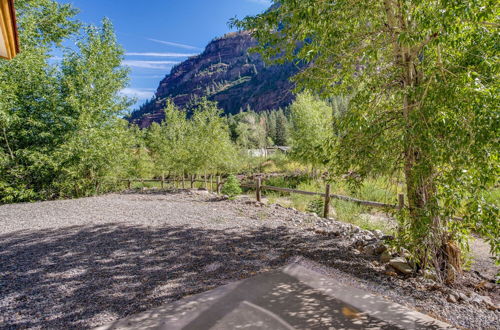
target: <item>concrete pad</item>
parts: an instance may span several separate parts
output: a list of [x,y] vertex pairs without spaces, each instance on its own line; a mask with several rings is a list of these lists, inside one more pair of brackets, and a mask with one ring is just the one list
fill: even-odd
[[386,300],[379,296],[340,283],[332,278],[316,272],[297,264],[291,264],[283,269],[263,274],[200,294],[142,313],[96,328],[100,330],[161,329],[180,329],[189,330],[212,329],[222,330],[237,329],[260,329],[279,330],[302,329],[451,329],[450,325]]

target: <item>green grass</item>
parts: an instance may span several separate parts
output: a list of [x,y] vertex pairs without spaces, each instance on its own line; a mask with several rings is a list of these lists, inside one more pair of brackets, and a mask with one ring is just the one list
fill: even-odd
[[[335,199],[331,199],[331,215],[337,220],[357,225],[364,229],[371,230],[378,229],[390,234],[393,230],[393,223],[386,221],[383,216],[382,210],[372,208],[354,203]],[[376,178],[367,180],[359,189],[355,190],[351,189],[344,182],[331,182],[331,193],[336,194],[350,196],[360,199],[393,204],[397,204],[397,194],[402,188],[386,178]],[[264,193],[269,203],[282,205],[286,207],[292,207],[300,211],[307,212],[314,212],[321,216],[323,211],[321,199],[316,196],[265,191]],[[319,180],[315,180],[306,175],[299,175],[291,177],[273,177],[264,181],[265,185],[282,187],[315,192],[325,192],[325,183]]]
[[297,162],[292,160],[284,154],[280,153],[276,153],[268,157],[253,157],[249,156],[245,157],[242,161],[240,172],[247,174],[262,173],[277,173],[290,174],[307,173],[307,167]]

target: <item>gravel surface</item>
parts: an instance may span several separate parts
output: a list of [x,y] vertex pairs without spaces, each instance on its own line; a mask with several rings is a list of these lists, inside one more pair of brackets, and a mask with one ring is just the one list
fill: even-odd
[[[273,205],[265,206],[247,200],[227,201],[205,192],[183,192],[173,193],[141,193],[115,194],[83,199],[0,206],[0,329],[32,328],[90,328],[240,279],[284,265],[292,259],[300,259],[304,263],[349,284],[382,294],[392,300],[458,326],[473,329],[500,328],[500,312],[480,305],[464,301],[453,303],[446,301],[450,290],[429,280],[386,275],[384,267],[377,262],[377,258],[363,255],[351,247],[358,228]],[[498,285],[480,282],[472,273],[466,275],[462,285],[452,289],[470,296],[475,294],[488,295],[497,303]]]

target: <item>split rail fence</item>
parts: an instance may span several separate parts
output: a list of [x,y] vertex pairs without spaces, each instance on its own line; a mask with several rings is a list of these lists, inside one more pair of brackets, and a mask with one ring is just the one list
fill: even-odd
[[[254,189],[257,202],[261,202],[262,198],[262,191],[273,191],[314,196],[321,196],[324,200],[323,218],[328,218],[329,216],[330,205],[331,199],[336,199],[355,203],[362,205],[386,209],[403,209],[405,200],[404,194],[398,194],[398,204],[389,204],[373,201],[368,201],[342,195],[334,194],[330,192],[331,184],[326,184],[325,193],[299,190],[295,189],[272,186],[262,185],[262,181],[261,178],[257,178],[253,184],[249,183],[241,183],[240,186],[244,188]],[[165,188],[165,184],[170,183],[174,183],[178,189],[179,187],[186,188],[187,183],[189,183],[190,188],[194,188],[194,183],[199,182],[204,183],[207,190],[210,185],[210,190],[215,191],[219,195],[221,192],[221,188],[224,182],[220,176],[216,176],[216,180],[214,184],[213,180],[213,176],[203,177],[203,180],[197,179],[192,175],[187,178],[179,178],[143,179],[128,179],[122,180],[128,183],[128,188],[131,189],[132,183],[137,182],[145,183],[152,182],[160,182],[161,186],[161,190]]]

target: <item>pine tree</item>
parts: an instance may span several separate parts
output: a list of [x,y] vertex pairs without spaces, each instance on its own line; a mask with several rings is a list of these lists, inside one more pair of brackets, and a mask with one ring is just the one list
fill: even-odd
[[285,146],[288,144],[289,134],[289,124],[287,119],[282,109],[279,109],[276,113],[276,137],[274,141],[278,146]]
[[267,111],[265,112],[266,116],[266,135],[268,139],[268,140],[272,141],[273,146],[274,145],[278,144],[274,141],[276,141],[276,111]]

